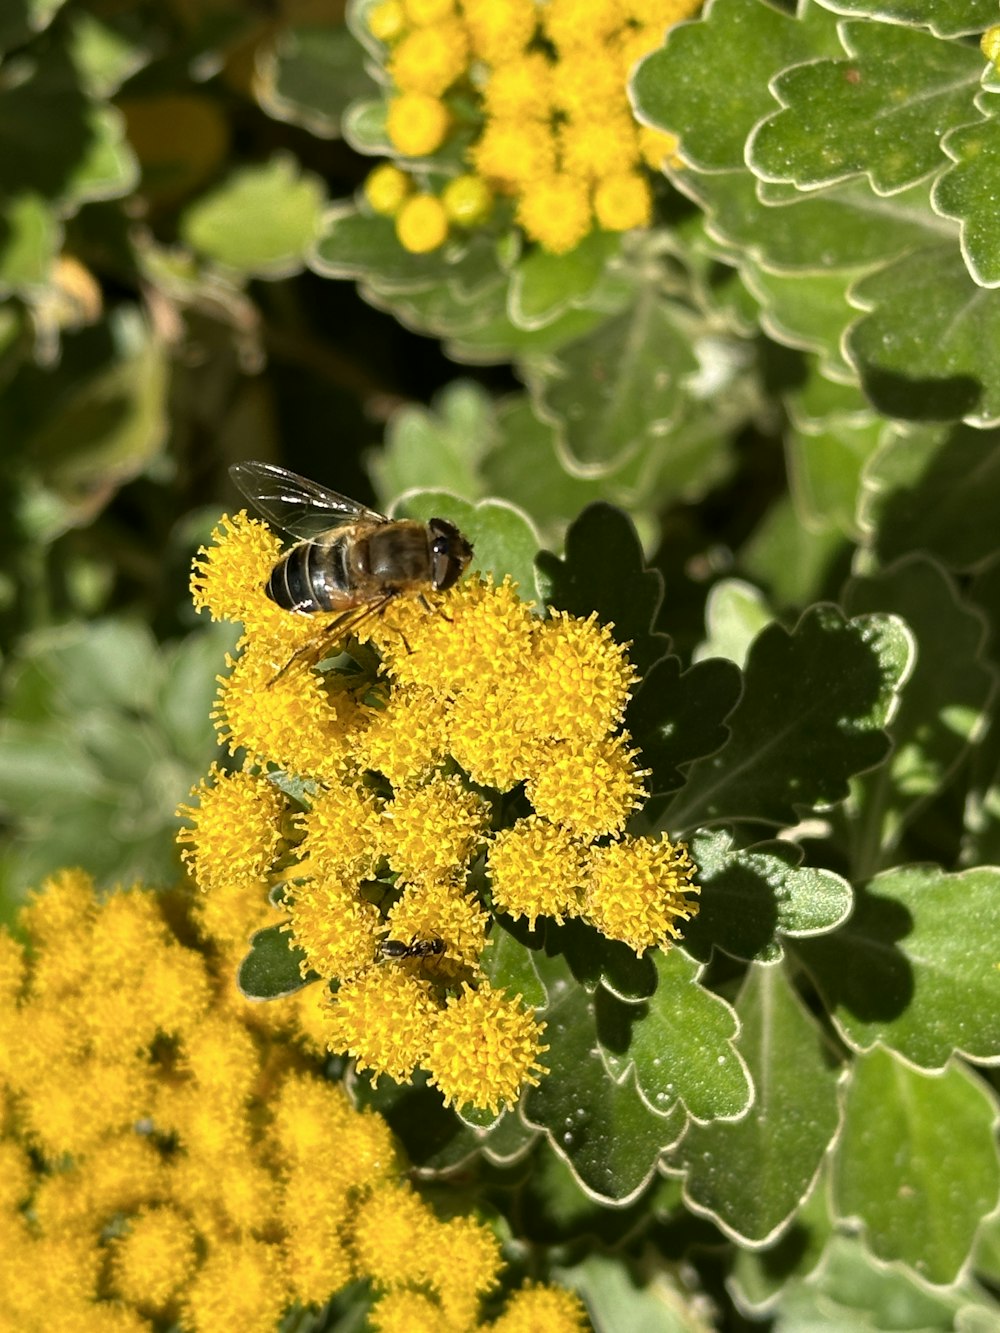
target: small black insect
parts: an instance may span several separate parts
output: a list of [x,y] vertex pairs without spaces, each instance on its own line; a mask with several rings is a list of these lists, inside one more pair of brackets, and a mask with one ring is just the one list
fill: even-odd
[[381,942],[380,949],[383,958],[399,959],[408,958],[422,958],[440,954],[445,951],[445,941],[439,937],[432,939],[413,939],[408,944],[400,940],[388,939]]

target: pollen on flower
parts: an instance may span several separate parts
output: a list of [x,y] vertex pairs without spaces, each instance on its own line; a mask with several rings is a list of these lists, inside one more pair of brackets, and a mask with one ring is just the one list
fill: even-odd
[[592,848],[589,855],[584,900],[584,914],[603,934],[626,943],[640,956],[649,946],[667,947],[681,932],[678,923],[696,915],[698,886],[694,882],[696,868],[684,843],[674,844],[664,837],[659,840],[625,838]]
[[521,1007],[521,995],[509,999],[503,991],[493,989],[484,979],[475,991],[465,982],[461,994],[448,997],[446,1008],[437,1018],[426,1063],[431,1083],[439,1087],[447,1104],[471,1105],[497,1112],[502,1103],[514,1104],[524,1083],[537,1084],[545,1068],[538,1063],[538,1056],[549,1048],[540,1043],[545,1024],[539,1024],[532,1014]]
[[492,1333],[534,1333],[542,1328],[547,1333],[587,1333],[591,1326],[583,1303],[577,1295],[565,1289],[528,1282],[511,1296],[504,1311],[490,1327]]
[[526,792],[535,812],[580,838],[591,839],[622,831],[631,812],[642,804],[645,796],[643,780],[648,771],[638,769],[634,762],[637,751],[628,748],[627,736],[621,735],[592,742],[551,742],[541,754],[537,766],[526,786]]
[[540,242],[543,247],[553,253],[562,254],[574,249],[590,230],[592,218],[589,195],[585,182],[579,178],[563,172],[557,172],[543,179],[528,184],[519,199],[517,216],[528,235]]
[[429,983],[406,973],[388,961],[342,983],[331,999],[324,1015],[324,1024],[330,1051],[346,1052],[354,1057],[359,1069],[371,1070],[373,1083],[383,1073],[398,1081],[405,1081],[424,1060],[437,1007]]
[[180,831],[176,839],[182,846],[181,855],[197,884],[204,891],[230,885],[245,886],[258,883],[269,869],[280,842],[280,819],[284,809],[284,800],[279,790],[265,779],[245,772],[226,774],[213,762],[206,778],[190,794],[198,800],[197,806],[181,805],[177,815],[191,821],[191,826]]
[[563,829],[533,815],[497,833],[489,844],[488,863],[494,906],[515,918],[527,916],[529,928],[534,929],[538,916],[550,916],[561,924],[564,917],[580,915],[581,887],[584,881],[584,857],[582,844]]
[[425,786],[403,789],[384,807],[381,841],[393,870],[408,881],[422,882],[452,876],[466,867],[489,824],[489,807],[477,794],[466,789],[459,778],[436,775]]

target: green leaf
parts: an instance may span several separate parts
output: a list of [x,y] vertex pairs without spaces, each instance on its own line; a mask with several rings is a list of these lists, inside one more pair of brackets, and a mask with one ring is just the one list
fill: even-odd
[[336,22],[293,25],[283,27],[272,51],[258,57],[254,83],[256,96],[264,110],[274,118],[302,126],[320,138],[340,138],[342,118],[350,102],[371,93],[372,81],[364,69],[357,41],[347,28]]
[[992,0],[837,0],[836,5],[829,5],[839,14],[848,14],[880,20],[885,22],[927,27],[940,37],[952,37],[971,34],[978,35],[996,19],[996,8]]
[[417,490],[404,494],[396,508],[399,515],[426,521],[433,517],[443,517],[456,524],[473,545],[474,553],[471,569],[491,575],[498,584],[509,574],[516,582],[523,598],[530,599],[536,594],[534,564],[539,542],[529,519],[521,510],[505,501],[489,499],[473,504],[441,491]]
[[821,371],[832,378],[852,379],[855,371],[844,355],[843,342],[846,330],[857,320],[857,312],[849,300],[849,289],[860,270],[856,269],[801,273],[775,272],[763,269],[748,259],[741,264],[740,272],[744,282],[761,305],[761,322],[766,332],[778,342],[818,354]]
[[538,247],[532,249],[513,270],[510,291],[510,315],[514,324],[525,329],[536,329],[551,323],[568,309],[586,301],[604,275],[606,265],[611,262],[621,249],[621,235],[594,229],[571,251],[558,256]]
[[651,1179],[662,1150],[676,1142],[683,1130],[685,1116],[679,1107],[665,1117],[652,1112],[641,1097],[631,1070],[618,1081],[611,1077],[598,1052],[598,1032],[592,997],[574,981],[565,960],[537,955],[535,965],[550,1001],[542,1016],[547,1023],[544,1038],[549,1048],[542,1058],[551,1071],[538,1086],[528,1091],[520,1111],[528,1125],[544,1130],[554,1151],[566,1161],[583,1188],[593,1197],[620,1207],[639,1195]]
[[6,201],[0,220],[0,292],[24,292],[41,286],[49,279],[52,262],[62,241],[62,229],[46,201],[33,193],[25,193]]
[[753,640],[774,617],[762,593],[754,585],[738,579],[721,579],[709,590],[705,613],[707,636],[692,654],[696,663],[713,658],[723,658],[742,666]]
[[740,1241],[759,1244],[776,1237],[811,1190],[839,1120],[837,1089],[839,1077],[824,1037],[778,967],[753,966],[735,1005],[742,1027],[736,1046],[748,1065],[757,1096],[747,1116],[735,1123],[693,1124],[671,1159],[671,1168],[685,1175],[685,1199],[696,1212],[710,1216],[726,1233]]
[[855,284],[851,299],[868,313],[856,323],[847,336],[847,352],[859,371],[864,389],[881,412],[908,420],[940,421],[961,418],[980,429],[1000,422],[1000,371],[992,350],[1000,336],[1000,293],[985,291],[973,281],[957,248],[949,243],[916,250]]
[[145,65],[151,59],[151,45],[137,36],[136,30],[125,22],[115,23],[102,20],[82,9],[70,12],[69,49],[73,63],[79,74],[82,87],[92,97],[99,99],[112,97],[126,80]]
[[666,650],[669,640],[651,629],[662,599],[662,579],[657,571],[646,569],[641,546],[634,528],[625,514],[609,505],[598,502],[585,509],[567,531],[564,560],[549,552],[540,552],[537,561],[540,595],[545,603],[583,618],[594,612],[603,624],[613,626],[616,641],[629,644],[629,657],[642,676]]
[[249,951],[240,964],[237,976],[237,985],[242,994],[249,1000],[267,1000],[289,995],[318,979],[314,973],[303,976],[300,966],[306,955],[299,949],[292,946],[290,933],[282,925],[274,925],[255,932],[251,938]]
[[847,1093],[843,1134],[835,1155],[833,1178],[834,1207],[840,1218],[861,1220],[867,1243],[878,1259],[905,1262],[926,1281],[944,1286],[955,1281],[968,1257],[981,1219],[995,1208],[1000,1194],[1000,1171],[995,1140],[998,1104],[974,1073],[955,1065],[936,1077],[922,1073],[878,1047],[855,1062]]
[[626,728],[641,750],[643,766],[651,771],[647,789],[656,796],[674,791],[684,783],[683,773],[695,760],[719,750],[730,736],[726,721],[741,694],[741,675],[732,663],[717,659],[702,661],[683,672],[678,657],[667,656],[654,663],[640,683],[629,704],[626,717]]
[[832,605],[810,607],[791,633],[776,623],[764,629],[751,647],[745,670],[743,696],[727,720],[731,739],[717,754],[694,763],[685,786],[664,814],[665,825],[679,832],[702,823],[747,820],[783,825],[797,822],[800,812],[835,803],[847,796],[847,778],[876,765],[887,754],[888,738],[883,730],[896,706],[896,691],[909,669],[913,643],[903,625],[892,616],[870,616],[848,620]]
[[728,831],[700,832],[691,840],[691,853],[698,867],[697,880],[702,889],[698,914],[684,929],[684,948],[705,963],[716,948],[736,958],[763,963],[777,962],[783,955],[781,936],[802,937],[822,934],[840,927],[852,910],[853,896],[849,883],[829,869],[800,865],[801,851],[792,844],[776,841],[759,843],[747,848],[739,848]]
[[557,356],[535,367],[528,382],[540,415],[553,422],[570,470],[593,476],[612,470],[643,449],[648,442],[668,432],[683,410],[683,380],[698,368],[692,345],[692,319],[681,307],[664,299],[653,283],[647,281],[631,307],[621,314],[605,320],[586,336],[563,347]]
[[854,914],[836,933],[794,946],[813,977],[842,1036],[856,1050],[867,1051],[880,1042],[922,1069],[941,1070],[955,1051],[986,1061],[1000,1060],[1000,1008],[997,1004],[996,905],[1000,884],[1000,868],[985,866],[950,874],[932,865],[901,866],[885,871],[858,893]]
[[261,166],[246,166],[235,171],[219,187],[203,195],[186,210],[181,220],[181,234],[188,245],[227,268],[259,277],[276,278],[299,271],[319,232],[326,191],[319,177],[301,170],[291,156],[282,152]]
[[983,431],[960,425],[949,428],[933,427],[899,428],[892,430],[865,470],[859,516],[866,543],[883,565],[910,551],[922,548],[952,569],[966,571],[996,554],[996,515],[1000,507],[1000,431]]
[[985,725],[987,708],[996,687],[996,675],[982,660],[986,630],[980,612],[961,601],[953,582],[933,561],[915,555],[874,576],[850,580],[841,602],[848,613],[890,612],[903,618],[916,638],[917,652],[914,668],[902,694],[900,707],[889,727],[894,752],[882,768],[857,780],[853,802],[861,814],[855,829],[855,874],[864,879],[888,859],[903,830],[929,799],[938,794]]
[[43,31],[50,23],[66,0],[7,0],[0,18],[0,50],[7,50],[20,45],[33,36]]
[[595,1012],[604,1058],[613,1076],[621,1077],[632,1063],[640,1092],[649,1107],[664,1115],[680,1101],[697,1122],[740,1119],[749,1106],[754,1092],[744,1063],[733,1044],[740,1027],[730,1005],[698,983],[703,969],[677,948],[652,953],[657,980],[654,994],[643,1006],[626,1005],[599,988],[595,995]]
[[877,450],[884,435],[884,422],[871,413],[867,420],[834,423],[824,430],[806,433],[796,430],[788,430],[785,436],[786,456],[790,487],[803,522],[813,528],[827,526],[854,540],[859,536],[856,512],[863,468]]
[[878,194],[893,194],[941,167],[940,137],[944,129],[967,122],[982,72],[982,54],[964,44],[945,42],[922,30],[879,23],[846,21],[839,28],[847,59],[820,59],[780,73],[770,85],[784,108],[765,119],[750,136],[746,158],[752,171],[766,181],[791,182],[803,190],[834,183],[865,172]]
[[483,971],[493,987],[504,990],[511,996],[518,994],[523,998],[526,1007],[538,1008],[546,1003],[546,994],[533,966],[533,951],[520,942],[506,919],[498,918],[489,938],[489,946],[483,958]]
[[633,75],[631,89],[638,116],[644,121],[679,135],[684,159],[701,171],[715,171],[744,168],[744,143],[753,126],[775,107],[767,82],[781,69],[839,51],[834,20],[815,5],[803,7],[803,17],[795,17],[759,0],[712,0],[699,21],[677,25],[669,34],[666,47],[644,58]]
[[[932,197],[935,208],[943,215],[961,222],[962,251],[970,274],[976,283],[989,288],[1000,286],[1000,252],[995,229],[995,209],[991,205],[1000,190],[1000,120],[995,116],[953,129],[942,141],[941,146],[955,164],[936,181]],[[996,98],[990,100],[991,110],[996,104]]]
[[[370,469],[379,498],[385,508],[404,491],[421,488],[449,491],[466,500],[478,500],[482,493],[480,474],[483,457],[495,444],[496,430],[491,397],[472,380],[454,380],[434,398],[429,410],[421,406],[407,405],[397,410],[389,421],[384,448],[371,456]],[[500,491],[514,501],[516,496]]]
[[833,577],[837,586],[841,583],[852,552],[840,534],[834,529],[808,530],[798,515],[788,494],[778,498],[742,548],[740,570],[743,575],[761,586],[771,606],[796,610],[828,593]]
[[698,1299],[685,1291],[679,1281],[671,1279],[666,1272],[657,1272],[643,1286],[637,1286],[627,1268],[615,1257],[592,1252],[583,1262],[571,1268],[559,1268],[553,1274],[553,1280],[577,1292],[584,1299],[594,1327],[602,1333],[703,1333],[706,1327]]

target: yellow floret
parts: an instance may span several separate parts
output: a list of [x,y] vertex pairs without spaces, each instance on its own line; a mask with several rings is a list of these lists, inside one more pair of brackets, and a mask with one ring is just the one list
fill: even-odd
[[425,786],[401,790],[383,811],[382,843],[393,870],[407,881],[421,883],[443,879],[453,879],[464,871],[489,824],[489,807],[477,794],[466,789],[458,776],[435,776]]
[[113,1243],[112,1271],[117,1292],[124,1299],[143,1308],[149,1308],[162,1312],[170,1300],[187,1282],[194,1273],[197,1264],[196,1237],[190,1222],[170,1205],[156,1209],[144,1208],[129,1222],[126,1234]]
[[628,748],[627,738],[620,736],[594,742],[552,742],[540,751],[536,769],[526,786],[526,793],[536,812],[576,836],[587,840],[620,832],[632,811],[642,805],[645,795],[642,780],[648,771],[637,769],[633,761],[637,752]]
[[285,897],[291,913],[290,928],[292,941],[305,955],[301,965],[303,979],[311,970],[322,977],[350,977],[368,966],[375,959],[379,914],[374,905],[359,897],[354,885],[337,877],[288,887]]
[[198,801],[197,806],[181,805],[177,816],[190,820],[191,827],[180,830],[176,839],[182,846],[181,855],[202,892],[233,885],[243,887],[258,883],[269,869],[280,842],[280,821],[285,805],[283,796],[273,783],[245,772],[226,774],[213,762],[207,778],[190,792]]
[[566,122],[560,130],[560,150],[563,169],[571,175],[592,180],[621,172],[638,161],[638,130],[633,120],[623,113],[603,119]]
[[553,133],[543,120],[491,120],[469,155],[477,173],[488,181],[508,190],[534,183],[546,184],[554,171],[556,160],[556,145]]
[[648,183],[644,176],[635,171],[622,171],[605,176],[596,186],[594,197],[594,210],[598,223],[607,230],[624,231],[636,227],[647,227],[652,219],[652,194]]
[[545,1024],[539,1024],[531,1012],[522,1008],[520,994],[511,999],[484,980],[476,991],[465,982],[461,994],[448,997],[446,1010],[437,1017],[426,1062],[431,1083],[439,1087],[447,1104],[470,1105],[497,1113],[502,1103],[514,1104],[524,1084],[536,1084],[543,1069],[537,1057],[548,1048],[540,1043]]
[[399,0],[382,0],[382,2],[372,8],[368,15],[368,29],[378,40],[388,44],[399,38],[405,29],[407,16]]
[[360,1268],[369,1275],[377,1289],[420,1283],[426,1280],[429,1252],[438,1240],[441,1226],[432,1210],[406,1183],[384,1182],[376,1187],[357,1209],[353,1237]]
[[497,682],[490,678],[474,684],[460,694],[449,714],[449,753],[475,783],[506,791],[525,779],[532,770],[532,748],[530,735],[521,706],[526,693],[522,682],[512,680]]
[[403,94],[390,100],[386,125],[388,136],[393,145],[406,156],[419,157],[431,154],[443,143],[448,129],[450,118],[447,108],[438,98],[416,92]]
[[562,254],[574,249],[591,230],[592,220],[589,194],[585,181],[564,173],[557,173],[526,185],[518,203],[517,217],[528,236],[538,242],[551,253]]
[[221,1329],[239,1329],[241,1333],[273,1333],[289,1300],[289,1293],[281,1271],[280,1253],[277,1247],[249,1238],[220,1244],[212,1249],[186,1292],[184,1303],[185,1319],[195,1333],[217,1333]]
[[582,47],[594,52],[601,52],[610,44],[610,40],[622,23],[624,17],[620,0],[546,0],[540,11],[546,35],[559,49],[561,57],[565,58],[563,53]]
[[658,171],[663,170],[665,166],[679,168],[684,165],[679,155],[679,139],[675,134],[642,125],[639,132],[639,147],[643,159],[650,168]]
[[561,56],[553,68],[552,84],[554,105],[574,120],[605,119],[614,112],[627,112],[628,104],[624,77],[612,51],[591,47],[573,50]]
[[443,245],[448,235],[448,218],[443,204],[439,198],[430,194],[416,194],[406,200],[396,216],[396,234],[403,249],[415,254],[429,253]]
[[543,120],[551,113],[551,64],[540,52],[532,52],[493,68],[483,91],[483,104],[488,115],[501,122],[513,123],[524,119]]
[[415,25],[437,23],[452,16],[454,12],[454,0],[403,0],[403,6],[408,20]]
[[584,914],[603,934],[626,943],[640,956],[649,946],[665,947],[682,933],[678,923],[696,915],[698,886],[693,883],[696,868],[684,843],[673,844],[665,837],[660,840],[623,838],[590,851],[584,900]]
[[487,185],[477,176],[465,174],[450,181],[442,193],[442,202],[448,217],[452,222],[464,227],[472,227],[486,220],[492,210],[493,196]]
[[363,190],[365,198],[374,212],[389,217],[394,216],[414,186],[411,177],[391,163],[382,163],[370,172],[364,183]]
[[494,907],[516,918],[527,917],[529,928],[533,930],[538,916],[548,916],[561,923],[564,917],[579,915],[581,888],[584,878],[584,859],[581,844],[568,833],[533,815],[496,834],[490,843],[488,861]]
[[355,749],[355,757],[360,765],[384,775],[395,788],[423,779],[439,764],[445,753],[447,730],[446,703],[428,686],[398,686],[392,691],[384,711],[374,714],[372,723],[359,739]]
[[477,965],[486,945],[486,928],[490,918],[475,896],[446,881],[433,881],[425,885],[409,885],[388,913],[386,937],[407,944],[415,940],[440,942],[443,947],[441,953],[399,961],[398,967],[411,971],[426,968],[431,975],[455,975],[461,968]]
[[512,1295],[504,1311],[490,1327],[492,1333],[536,1333],[539,1329],[549,1333],[588,1333],[591,1326],[583,1303],[576,1294],[561,1288],[531,1283],[527,1283]]
[[416,28],[404,37],[395,48],[388,66],[389,73],[401,92],[427,94],[433,97],[440,97],[465,71],[468,59],[468,40],[464,28],[458,21],[449,19],[435,24]]
[[533,0],[463,0],[463,9],[474,52],[490,65],[497,65],[519,56],[532,40],[537,28],[538,13]]
[[440,1226],[440,1239],[432,1250],[428,1267],[428,1279],[439,1295],[446,1319],[451,1327],[464,1329],[473,1327],[482,1297],[496,1287],[501,1266],[500,1246],[496,1236],[489,1227],[471,1217],[457,1216]]
[[389,960],[340,985],[324,1016],[329,1049],[334,1052],[346,1052],[356,1060],[359,1070],[371,1070],[373,1082],[384,1073],[398,1082],[407,1081],[418,1064],[424,1063],[436,1007],[429,983],[406,973]]
[[337,783],[318,793],[308,811],[297,818],[304,835],[298,849],[299,859],[297,874],[315,879],[338,879],[358,881],[372,875],[380,855],[377,838],[380,830],[379,808],[372,794],[363,787],[353,783]]

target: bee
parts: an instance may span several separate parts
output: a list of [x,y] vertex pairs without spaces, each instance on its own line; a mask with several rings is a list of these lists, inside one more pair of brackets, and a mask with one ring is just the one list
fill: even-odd
[[379,947],[383,958],[392,959],[415,958],[424,958],[443,953],[445,949],[445,941],[439,937],[432,939],[413,939],[408,944],[400,940],[390,939],[383,940]]
[[337,618],[323,629],[324,638],[345,637],[399,596],[422,597],[428,591],[443,591],[455,585],[470,563],[474,548],[453,523],[438,517],[425,522],[392,519],[280,467],[256,461],[233,464],[229,472],[237,487],[274,527],[297,541],[276,563],[265,586],[266,595],[281,608],[298,615],[333,613]]

